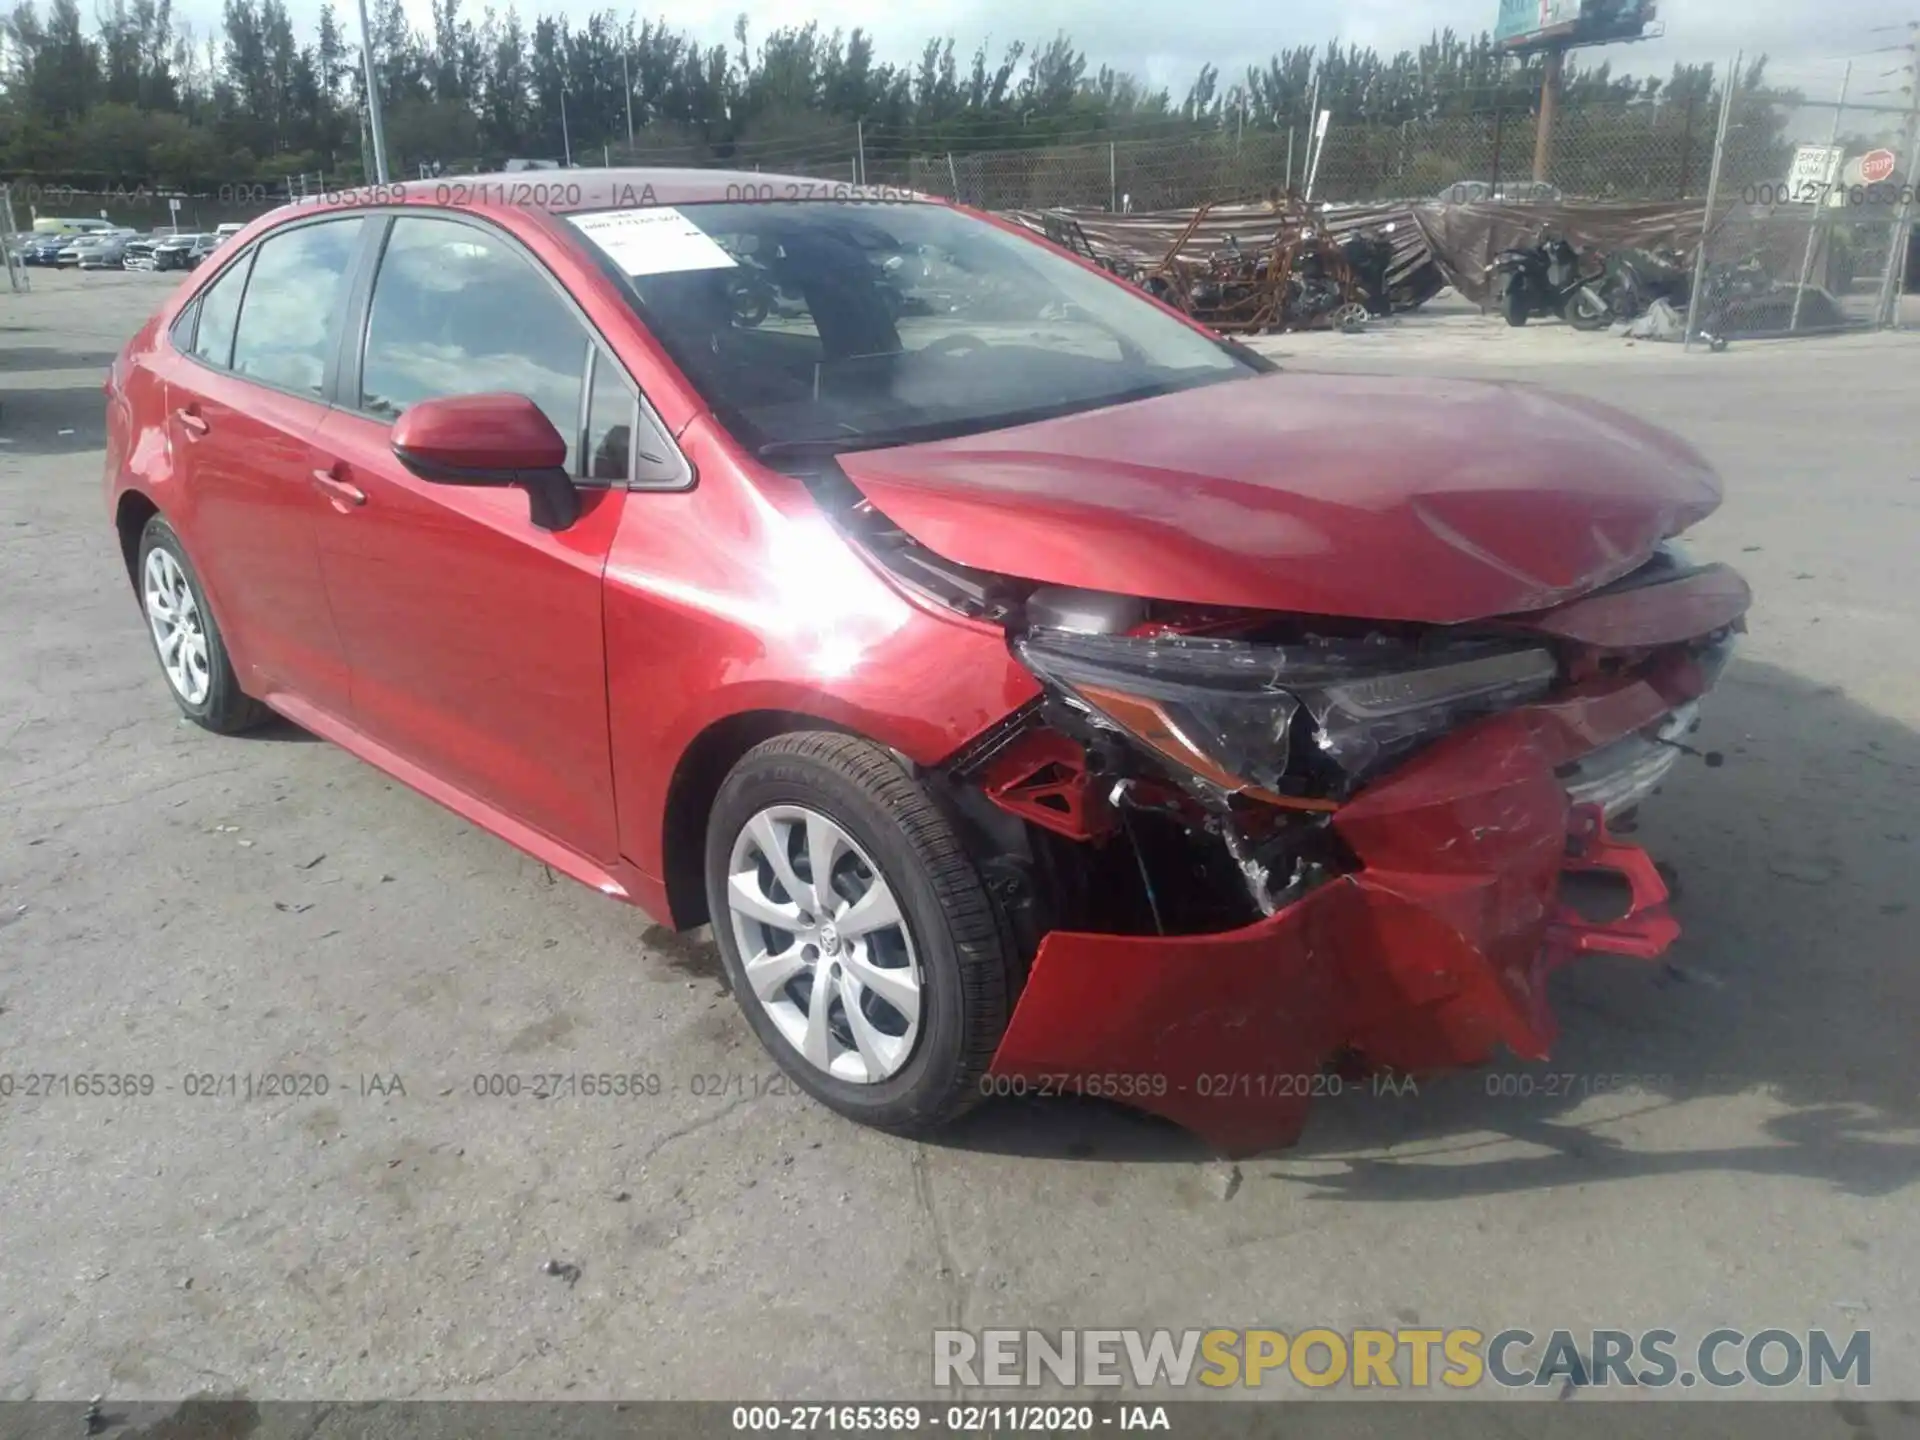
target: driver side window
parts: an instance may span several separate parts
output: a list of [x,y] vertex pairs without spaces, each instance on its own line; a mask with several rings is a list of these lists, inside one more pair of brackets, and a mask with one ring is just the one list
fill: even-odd
[[377,272],[367,325],[359,409],[389,420],[423,400],[498,391],[531,398],[567,442],[567,469],[578,477],[595,478],[582,464],[582,398],[590,347],[587,331],[544,275],[502,241],[474,226],[441,218],[402,216],[393,223]]

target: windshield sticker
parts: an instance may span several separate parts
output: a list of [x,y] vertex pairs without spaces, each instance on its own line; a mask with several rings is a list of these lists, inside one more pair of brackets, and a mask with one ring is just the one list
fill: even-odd
[[674,207],[648,207],[569,216],[571,223],[596,244],[627,274],[635,277],[668,273],[736,267],[736,261],[715,241]]

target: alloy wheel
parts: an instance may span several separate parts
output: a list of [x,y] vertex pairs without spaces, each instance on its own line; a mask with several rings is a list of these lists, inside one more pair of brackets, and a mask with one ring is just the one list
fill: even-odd
[[143,595],[145,609],[164,671],[178,696],[191,707],[205,703],[211,686],[210,653],[207,631],[185,572],[173,554],[163,547],[150,550],[143,569]]
[[850,1083],[875,1084],[895,1076],[910,1058],[921,1027],[922,973],[898,898],[877,865],[844,828],[826,815],[797,805],[775,805],[757,812],[735,838],[728,867],[727,903],[747,985],[753,998],[796,1052],[818,1071]]
[[1348,302],[1341,305],[1332,312],[1329,318],[1330,327],[1351,333],[1363,329],[1367,324],[1371,316],[1365,305],[1355,302]]

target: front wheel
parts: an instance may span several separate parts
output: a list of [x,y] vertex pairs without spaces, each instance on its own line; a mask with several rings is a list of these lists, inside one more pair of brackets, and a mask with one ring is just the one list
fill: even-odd
[[1527,295],[1523,287],[1516,284],[1506,290],[1502,298],[1502,310],[1507,323],[1512,327],[1521,327],[1526,325],[1529,317],[1529,307]]
[[1012,999],[1012,950],[976,869],[951,824],[890,753],[854,736],[808,731],[777,737],[748,752],[727,777],[710,813],[705,876],[713,929],[735,995],[758,1039],[803,1089],[844,1116],[889,1131],[916,1135],[936,1129],[971,1108],[1008,1020]]

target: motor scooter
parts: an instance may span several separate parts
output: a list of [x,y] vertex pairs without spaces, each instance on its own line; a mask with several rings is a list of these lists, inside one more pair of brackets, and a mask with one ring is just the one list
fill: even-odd
[[1554,314],[1579,330],[1598,330],[1610,324],[1612,316],[1596,285],[1602,272],[1583,268],[1582,257],[1566,239],[1543,230],[1533,246],[1514,246],[1501,251],[1489,267],[1494,304],[1512,327],[1524,326],[1532,316]]

